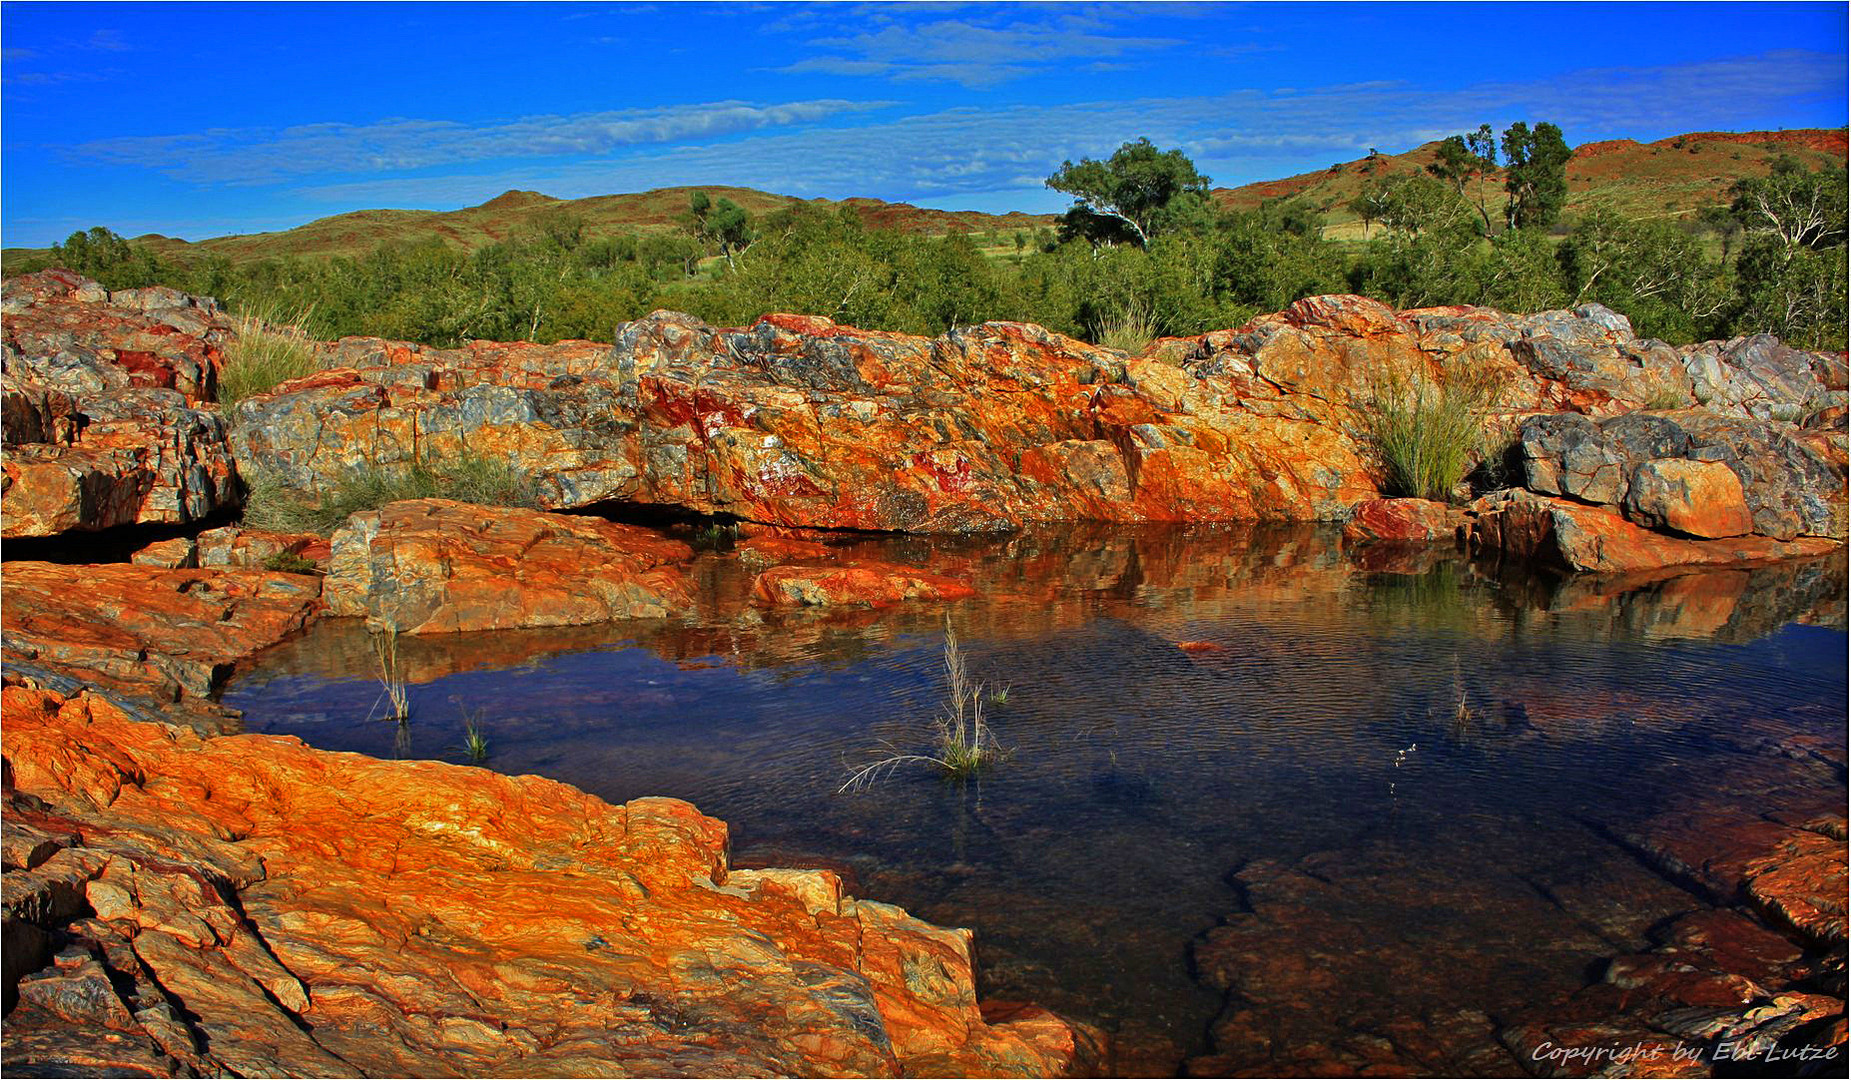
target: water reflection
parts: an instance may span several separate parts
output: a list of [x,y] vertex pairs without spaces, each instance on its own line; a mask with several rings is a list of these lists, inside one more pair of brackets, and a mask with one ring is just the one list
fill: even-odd
[[[1771,801],[1844,785],[1827,762],[1771,761],[1766,748],[1797,737],[1844,745],[1846,569],[1840,560],[1623,581],[1526,577],[1433,548],[1345,550],[1329,531],[1224,529],[1044,533],[980,540],[858,540],[845,553],[922,565],[972,580],[978,600],[873,611],[758,611],[747,605],[751,575],[730,558],[709,556],[696,567],[704,601],[698,621],[400,639],[414,710],[410,728],[362,720],[376,690],[366,635],[355,623],[329,622],[269,653],[226,693],[252,729],[293,732],[320,746],[386,755],[420,752],[462,761],[462,703],[481,711],[497,770],[549,774],[616,801],[644,794],[677,795],[730,822],[740,864],[832,865],[863,894],[902,903],[928,919],[978,928],[985,993],[1065,1008],[1118,1033],[1122,1068],[1172,1070],[1199,1049],[1222,999],[1190,974],[1191,941],[1240,906],[1260,867],[1367,866],[1369,883],[1409,868],[1403,888],[1344,891],[1344,924],[1397,941],[1428,890],[1498,899],[1447,939],[1459,968],[1472,958],[1483,971],[1423,990],[1423,1009],[1466,998],[1517,1000],[1541,982],[1571,984],[1612,943],[1588,935],[1584,917],[1549,899],[1571,877],[1576,895],[1662,917],[1663,896],[1607,837],[1729,763],[1729,797]],[[918,745],[941,702],[942,624],[949,610],[978,679],[1011,689],[988,713],[1011,758],[983,781],[948,785],[924,770],[902,770],[868,792],[836,794],[850,766],[879,744]],[[1328,990],[1370,1015],[1393,1012],[1394,983],[1351,968]]]

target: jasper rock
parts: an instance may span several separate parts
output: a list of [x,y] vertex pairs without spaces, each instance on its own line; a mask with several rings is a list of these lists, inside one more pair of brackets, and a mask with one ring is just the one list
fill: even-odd
[[[1779,425],[1718,415],[1694,409],[1671,412],[1634,412],[1603,421],[1568,413],[1532,417],[1524,423],[1518,438],[1527,489],[1545,495],[1565,495],[1583,502],[1630,509],[1652,524],[1667,524],[1665,513],[1674,513],[1709,536],[1739,523],[1727,485],[1713,471],[1670,465],[1675,481],[1657,466],[1640,473],[1643,466],[1668,459],[1721,464],[1735,474],[1755,534],[1782,540],[1803,536],[1847,537],[1844,463],[1833,461]],[[1705,506],[1670,507],[1670,503],[1691,496],[1669,490],[1670,484],[1687,485],[1700,471],[1711,477],[1695,495],[1706,500]],[[1629,493],[1642,475],[1648,488],[1637,497]]]
[[1797,421],[1818,409],[1846,405],[1847,372],[1844,354],[1810,353],[1788,347],[1770,334],[1757,334],[1719,342],[1707,342],[1682,348],[1695,402],[1715,410],[1762,420]]
[[1740,480],[1728,466],[1718,461],[1694,461],[1686,459],[1658,459],[1641,464],[1632,475],[1625,506],[1628,517],[1647,527],[1703,538],[1723,538],[1744,535],[1754,531],[1754,521],[1746,502]]
[[[93,531],[129,524],[178,524],[197,520],[242,502],[242,490],[226,440],[225,426],[216,414],[187,406],[177,391],[136,388],[92,397],[69,398],[57,393],[8,387],[7,451],[0,486],[0,534],[9,537],[50,536],[72,531]],[[26,418],[15,428],[16,412]],[[15,441],[40,436],[42,441]]]
[[280,533],[235,526],[226,526],[201,532],[196,539],[198,565],[205,567],[226,567],[261,569],[283,557],[295,556],[325,571],[331,556],[330,541],[311,533]]
[[133,564],[169,569],[191,568],[198,565],[198,546],[192,538],[181,537],[151,543],[131,554],[130,560]]
[[1088,1068],[1096,1039],[1037,1009],[984,1010],[975,993],[969,931],[936,928],[888,905],[849,897],[832,871],[729,868],[726,826],[675,800],[646,798],[615,807],[560,783],[432,762],[390,762],[311,750],[293,738],[241,735],[208,739],[126,719],[102,700],[7,687],[2,695],[9,777],[6,821],[81,838],[32,871],[7,867],[8,897],[29,897],[52,865],[102,900],[63,915],[23,902],[18,911],[84,950],[70,965],[27,974],[1,1040],[9,1070],[83,1070],[105,1053],[155,1075],[1065,1075]]
[[168,569],[132,564],[72,565],[11,561],[6,564],[5,655],[10,669],[23,660],[86,681],[169,702],[185,697],[205,698],[220,686],[235,663],[303,628],[320,609],[320,583],[312,577],[256,571]]
[[775,606],[827,606],[880,607],[906,600],[918,599],[944,601],[967,599],[978,594],[968,583],[951,576],[874,560],[858,560],[831,564],[776,566],[757,575],[751,588],[754,601]]
[[354,514],[334,535],[324,591],[331,615],[365,616],[370,626],[388,626],[407,634],[590,624],[616,619],[659,618],[689,611],[695,599],[680,566],[693,557],[690,547],[646,530],[596,519],[432,499],[393,503],[377,511]]
[[1370,500],[1357,505],[1344,528],[1344,539],[1353,543],[1377,541],[1400,542],[1422,542],[1453,538],[1465,518],[1463,512],[1436,501],[1408,498]]
[[4,398],[5,460],[0,536],[23,537],[105,529],[126,524],[180,524],[238,505],[243,496],[221,418],[201,404],[212,399],[229,322],[214,302],[163,289],[110,292],[67,271],[48,271],[9,280],[0,289],[0,306],[6,313],[0,357],[0,398]]
[[7,280],[0,288],[0,310],[4,310],[4,366],[7,388],[30,386],[87,398],[132,389],[165,389],[177,391],[190,406],[214,400],[217,373],[226,339],[235,335],[230,321],[216,302],[165,288],[109,291],[69,271],[51,270]]
[[1497,552],[1568,570],[1610,573],[1688,566],[1748,565],[1822,555],[1840,548],[1838,541],[1822,537],[1800,537],[1786,541],[1757,535],[1713,540],[1680,538],[1642,528],[1608,508],[1516,491],[1496,493],[1474,502],[1466,529],[1469,542],[1475,550]]

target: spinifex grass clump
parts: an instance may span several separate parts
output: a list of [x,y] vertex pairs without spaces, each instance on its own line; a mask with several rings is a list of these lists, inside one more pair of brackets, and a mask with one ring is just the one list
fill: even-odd
[[1121,351],[1134,356],[1143,352],[1157,336],[1154,316],[1145,308],[1136,304],[1128,304],[1113,315],[1101,320],[1095,331],[1096,343],[1104,347]]
[[218,379],[218,401],[226,411],[245,398],[268,392],[283,382],[312,374],[322,368],[323,360],[305,326],[311,311],[285,312],[272,307],[234,317],[236,336],[228,340]]
[[394,468],[372,467],[346,477],[316,502],[308,501],[302,494],[260,473],[251,478],[243,519],[251,527],[283,532],[312,532],[327,536],[344,523],[351,514],[410,499],[442,498],[480,505],[533,507],[538,504],[538,490],[533,480],[505,463],[467,452],[451,460],[429,459]]
[[889,753],[853,771],[839,792],[867,788],[902,764],[919,763],[935,766],[949,777],[964,778],[983,771],[1001,759],[1002,752],[984,716],[984,684],[971,681],[959,641],[947,615],[945,630],[944,659],[947,701],[934,723],[938,735],[932,753]]
[[1444,370],[1437,380],[1423,373],[1387,368],[1377,372],[1359,411],[1364,432],[1384,469],[1384,494],[1446,500],[1485,450],[1487,418],[1497,399],[1501,383],[1494,372],[1457,365]]

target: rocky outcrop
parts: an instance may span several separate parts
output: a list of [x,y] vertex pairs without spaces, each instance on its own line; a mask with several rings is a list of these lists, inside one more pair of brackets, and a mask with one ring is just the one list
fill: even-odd
[[[937,339],[860,331],[811,317],[772,315],[745,329],[719,329],[664,311],[622,328],[612,349],[576,341],[543,347],[478,343],[450,352],[354,339],[331,349],[336,369],[238,406],[234,436],[243,462],[301,490],[321,490],[362,469],[472,452],[511,460],[540,479],[545,505],[561,509],[614,500],[671,505],[780,525],[913,531],[981,531],[1045,521],[1196,521],[1264,518],[1335,519],[1378,490],[1353,409],[1382,371],[1435,375],[1449,363],[1481,367],[1503,380],[1502,410],[1512,414],[1571,410],[1605,417],[1638,408],[1656,393],[1689,391],[1684,355],[1661,343],[1636,340],[1624,319],[1598,306],[1521,318],[1469,307],[1396,312],[1359,297],[1313,297],[1235,330],[1161,342],[1131,358],[1027,326],[1006,323],[959,329]],[[1782,362],[1812,364],[1812,357],[1787,351]]]
[[[238,500],[237,467],[313,499],[358,476],[475,455],[507,463],[537,484],[545,510],[618,502],[666,506],[782,527],[927,532],[1001,531],[1044,522],[1197,522],[1265,519],[1342,520],[1381,492],[1358,414],[1385,375],[1432,379],[1467,369],[1499,388],[1494,411],[1513,425],[1528,416],[1523,477],[1532,491],[1598,502],[1656,530],[1717,540],[1740,528],[1741,509],[1718,470],[1665,459],[1725,464],[1736,475],[1757,536],[1843,536],[1844,360],[1790,349],[1764,336],[1683,349],[1636,337],[1625,318],[1597,305],[1517,317],[1471,306],[1396,311],[1357,296],[1311,297],[1233,330],[1159,341],[1137,357],[1091,346],[1032,326],[996,322],[928,338],[858,330],[810,316],[775,315],[729,330],[663,311],[619,328],[613,345],[472,343],[454,351],[360,338],[324,346],[326,370],[237,404],[226,432],[216,414],[191,407],[211,396],[211,372],[228,330],[214,305],[157,289],[113,295],[69,275],[47,274],[9,284],[8,433],[23,443],[8,460],[8,535],[38,535],[136,521],[188,521]],[[1669,399],[1694,407],[1671,413],[1641,413]],[[1644,427],[1676,426],[1675,448]],[[158,328],[165,352],[140,348]]]
[[393,503],[380,510],[354,514],[334,536],[324,592],[331,615],[364,616],[370,625],[409,634],[578,625],[633,618],[658,618],[689,610],[694,598],[680,566],[693,556],[690,547],[647,530],[597,519],[429,499]]
[[67,697],[11,686],[4,690],[6,778],[5,908],[9,1007],[2,1048],[8,1070],[196,1075],[1064,1075],[1087,1066],[1090,1038],[1042,1009],[980,1006],[972,975],[969,932],[929,926],[892,906],[850,898],[833,872],[729,868],[726,826],[673,799],[641,799],[616,807],[555,782],[436,763],[392,763],[310,750],[294,739],[256,736],[205,738],[127,719],[96,696]]
[[0,534],[8,538],[46,536],[132,524],[182,524],[237,505],[242,496],[222,419],[199,404],[213,397],[221,344],[230,327],[215,304],[164,288],[107,292],[91,282],[59,270],[6,281],[0,300],[5,315],[0,370],[5,452]]
[[301,629],[320,608],[320,582],[312,576],[256,571],[169,569],[133,564],[73,565],[10,561],[5,566],[4,650],[9,669],[23,663],[53,669],[71,678],[123,690],[159,703],[206,698],[221,685],[235,663]]
[[1344,527],[1344,538],[1353,543],[1385,542],[1396,543],[1418,543],[1453,539],[1466,519],[1462,511],[1446,504],[1424,499],[1397,498],[1369,500],[1356,506]]

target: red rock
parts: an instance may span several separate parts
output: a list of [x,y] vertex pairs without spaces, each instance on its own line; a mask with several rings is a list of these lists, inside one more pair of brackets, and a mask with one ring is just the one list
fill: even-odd
[[1465,518],[1463,513],[1442,503],[1419,499],[1398,498],[1370,500],[1357,505],[1344,528],[1344,539],[1353,543],[1376,541],[1421,542],[1452,539]]
[[128,689],[164,701],[210,695],[228,675],[232,664],[302,629],[320,609],[320,582],[313,577],[257,571],[194,569],[170,570],[131,564],[71,565],[10,561],[5,565],[6,657],[10,670],[25,661],[87,681]]
[[578,625],[630,618],[659,618],[691,609],[694,596],[680,565],[693,557],[691,547],[647,530],[592,518],[430,499],[393,503],[377,511],[357,513],[334,536],[324,591],[331,615],[365,616],[369,623],[412,635],[476,630]]
[[197,538],[198,561],[201,566],[262,569],[291,555],[315,565],[317,569],[325,571],[331,558],[331,547],[328,540],[311,533],[280,533],[235,526],[226,526],[202,532]]
[[[3,1032],[8,1068],[88,1068],[129,1059],[146,1073],[325,1075],[1063,1075],[1084,1066],[1097,1038],[1036,1009],[993,1010],[986,1020],[972,979],[969,932],[936,928],[887,905],[847,897],[830,871],[729,869],[726,826],[673,799],[641,799],[616,807],[555,782],[429,762],[394,763],[311,750],[292,738],[244,735],[208,739],[126,719],[102,700],[7,688],[3,694],[8,789],[7,822],[83,836],[39,867],[65,866],[98,896],[96,919],[40,914],[99,957],[38,977]],[[8,867],[8,901],[42,893]]]
[[821,565],[791,565],[774,567],[758,574],[751,591],[756,601],[775,606],[835,606],[878,607],[913,599],[945,601],[972,598],[977,593],[968,583],[953,577],[889,563],[863,560]]

